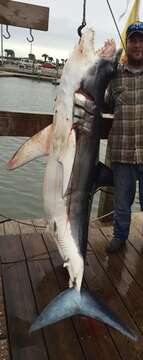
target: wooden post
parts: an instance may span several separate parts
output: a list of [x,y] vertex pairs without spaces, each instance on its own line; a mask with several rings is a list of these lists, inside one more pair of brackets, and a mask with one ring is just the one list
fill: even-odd
[[[98,213],[98,217],[101,217],[113,211],[113,187],[104,187],[102,192],[101,193],[99,200]],[[108,139],[109,132],[111,128],[113,119],[113,115],[107,114],[105,114],[103,118],[104,119],[103,128],[107,127],[106,126],[106,116],[108,120],[111,119],[111,123],[110,124],[111,126],[106,129],[106,139]],[[106,151],[105,164],[110,167],[111,165],[111,161],[108,153],[106,149]],[[106,222],[112,221],[113,217],[113,215],[109,215],[109,216],[102,219],[101,220],[101,221]]]
[[[104,187],[99,199],[98,214],[98,215],[96,216],[101,217],[113,211],[113,187]],[[99,221],[105,222],[109,222],[112,221],[113,217],[112,213],[111,215],[110,215],[106,217],[102,217],[104,218]],[[106,150],[106,155],[105,164],[110,167],[111,166],[111,162],[108,156],[107,152]]]

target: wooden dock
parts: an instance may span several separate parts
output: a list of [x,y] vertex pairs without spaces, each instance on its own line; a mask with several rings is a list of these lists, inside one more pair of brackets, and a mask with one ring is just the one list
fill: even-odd
[[[0,69],[0,77],[5,77],[3,78],[11,77],[22,78],[26,79],[30,79],[38,81],[45,81],[52,82],[57,80],[57,76],[55,71],[55,75],[45,74],[41,72],[42,73],[31,73],[29,70],[29,72],[17,70],[18,71],[7,70],[9,69],[4,70]],[[60,80],[60,76],[58,76],[59,82]]]
[[141,336],[141,340],[135,343],[100,322],[81,317],[74,317],[52,325],[30,335],[28,331],[31,324],[35,319],[37,315],[54,296],[67,287],[68,277],[66,270],[62,266],[62,261],[50,236],[46,233],[44,228],[36,226],[45,226],[44,220],[24,221],[32,226],[12,222],[8,222],[0,225],[0,248],[1,270],[0,293],[0,359],[11,360],[78,360],[82,359],[93,360],[130,360],[143,359],[143,343],[142,339],[143,331],[143,237],[142,233],[143,227],[142,213],[133,214],[130,236],[126,248],[117,255],[107,255],[105,248],[112,235],[112,226],[108,224],[103,224],[92,221],[90,225],[89,241],[85,271],[85,285],[96,292],[118,315],[124,322]]

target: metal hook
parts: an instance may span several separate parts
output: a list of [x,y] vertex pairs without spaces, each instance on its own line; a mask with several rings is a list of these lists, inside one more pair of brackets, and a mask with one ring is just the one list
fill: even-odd
[[82,24],[78,27],[77,31],[80,38],[81,38],[82,34],[81,30],[82,32],[82,30],[86,25],[86,21],[82,22]]
[[2,36],[6,39],[9,39],[10,38],[10,34],[8,30],[8,25],[6,25],[6,31],[7,35],[2,34],[4,35]]
[[32,34],[32,29],[30,27],[30,33],[31,39],[27,38],[29,37],[26,38],[28,42],[32,43],[34,40],[34,38]]

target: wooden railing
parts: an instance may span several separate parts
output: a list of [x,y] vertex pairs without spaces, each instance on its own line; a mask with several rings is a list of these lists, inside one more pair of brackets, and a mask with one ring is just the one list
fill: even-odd
[[[53,120],[53,114],[43,113],[34,113],[24,112],[4,111],[0,111],[0,136],[25,136],[29,137],[33,135],[50,124]],[[101,120],[102,126],[101,124],[102,131],[101,138],[103,139],[107,139],[109,131],[112,125],[112,121],[113,121],[112,117],[104,116]]]

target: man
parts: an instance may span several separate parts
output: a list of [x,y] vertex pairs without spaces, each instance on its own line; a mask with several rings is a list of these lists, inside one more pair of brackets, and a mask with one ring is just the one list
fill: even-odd
[[112,164],[114,183],[114,208],[113,237],[106,249],[108,253],[114,253],[120,250],[125,245],[129,232],[131,217],[131,207],[135,198],[136,188],[136,180],[139,180],[139,195],[141,210],[143,210],[143,22],[138,22],[129,26],[126,33],[126,52],[127,60],[124,65],[118,65],[118,66],[115,76],[110,83],[107,98],[108,103],[113,105],[114,113],[114,119],[111,131],[110,130],[108,145],[109,154]]

